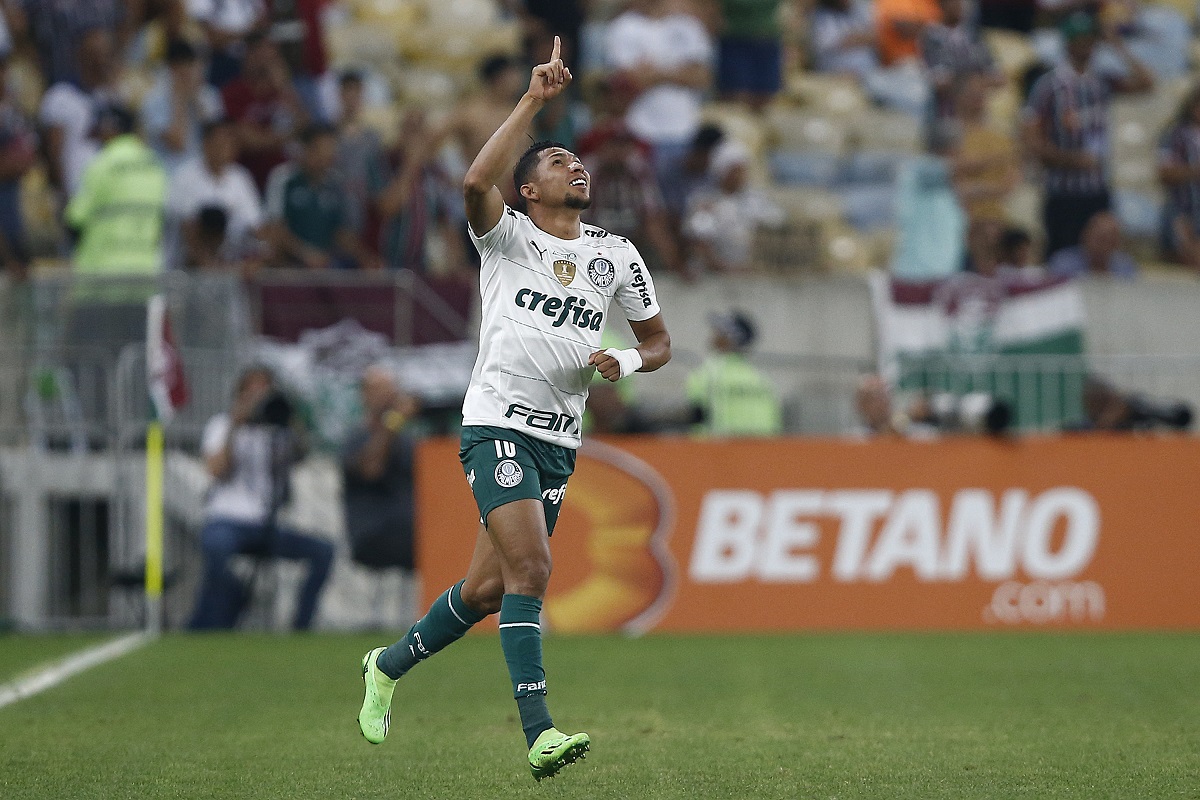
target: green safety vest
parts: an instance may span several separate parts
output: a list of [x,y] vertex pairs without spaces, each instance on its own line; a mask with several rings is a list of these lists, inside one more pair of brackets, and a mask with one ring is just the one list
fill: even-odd
[[80,188],[70,201],[65,212],[66,221],[81,232],[73,261],[76,272],[80,276],[127,277],[151,276],[158,273],[161,265],[161,242],[167,183],[167,176],[155,153],[136,136],[129,134],[111,139],[86,168]]
[[688,378],[687,391],[689,402],[706,410],[706,420],[695,428],[698,433],[714,436],[775,436],[782,432],[782,410],[774,389],[768,380],[740,354],[727,353],[712,356]]

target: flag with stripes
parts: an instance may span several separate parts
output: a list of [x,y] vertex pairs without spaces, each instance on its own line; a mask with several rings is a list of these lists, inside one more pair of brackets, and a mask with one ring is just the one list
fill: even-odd
[[147,348],[146,357],[148,386],[152,412],[157,421],[168,422],[189,400],[189,391],[181,359],[173,337],[165,297],[160,294],[151,297],[148,302],[147,325]]
[[1018,423],[1025,427],[1039,427],[1079,418],[1085,345],[1083,296],[1078,285],[1068,279],[1026,276],[1015,272],[992,278],[966,273],[931,282],[906,282],[876,273],[871,282],[881,372],[899,388],[963,393],[985,391],[1016,405]]

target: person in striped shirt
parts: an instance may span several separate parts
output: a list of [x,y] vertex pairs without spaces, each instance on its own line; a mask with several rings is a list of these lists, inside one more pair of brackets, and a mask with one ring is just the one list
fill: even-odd
[[1110,132],[1109,107],[1113,93],[1135,93],[1149,91],[1154,85],[1153,75],[1112,32],[1104,32],[1111,49],[1125,62],[1125,73],[1117,76],[1103,74],[1092,67],[1092,56],[1101,33],[1096,17],[1082,10],[1068,15],[1059,25],[1068,51],[1066,61],[1036,80],[1023,113],[1024,138],[1028,149],[1043,168],[1042,178],[1044,191],[1043,214],[1048,257],[1059,250],[1076,245],[1087,222],[1095,214],[1109,209],[1111,202],[1108,165]]
[[1188,93],[1181,104],[1178,114],[1163,136],[1159,149],[1158,172],[1160,181],[1168,191],[1171,245],[1183,262],[1194,269],[1200,270],[1200,85]]

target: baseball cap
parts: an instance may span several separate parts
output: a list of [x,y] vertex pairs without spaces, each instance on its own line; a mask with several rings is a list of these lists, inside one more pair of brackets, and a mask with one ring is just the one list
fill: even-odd
[[732,311],[722,314],[710,314],[708,320],[713,329],[725,335],[735,347],[740,349],[748,346],[753,343],[757,335],[756,327],[751,319],[741,311]]
[[1094,15],[1085,11],[1076,11],[1066,16],[1059,24],[1059,32],[1067,42],[1084,36],[1096,34],[1099,28],[1097,20]]

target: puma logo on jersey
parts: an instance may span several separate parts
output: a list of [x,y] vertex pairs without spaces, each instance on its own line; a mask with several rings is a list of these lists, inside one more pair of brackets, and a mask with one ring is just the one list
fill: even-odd
[[601,311],[588,308],[583,298],[569,295],[565,300],[526,288],[521,288],[513,298],[517,306],[533,312],[540,310],[543,315],[554,319],[552,327],[561,327],[569,317],[573,325],[580,328],[600,332],[604,315]]
[[554,432],[567,433],[578,430],[578,423],[575,418],[565,413],[560,414],[552,411],[538,410],[518,404],[510,404],[504,416],[507,418],[522,417],[526,425],[530,427]]

